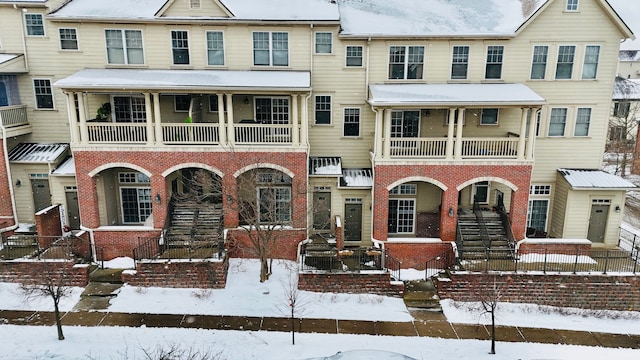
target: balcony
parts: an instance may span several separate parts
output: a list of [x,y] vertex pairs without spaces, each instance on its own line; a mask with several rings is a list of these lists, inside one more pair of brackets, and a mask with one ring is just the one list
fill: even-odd
[[[455,149],[451,152],[454,157],[462,159],[518,159],[518,153],[519,137],[493,138],[470,138],[462,138],[460,151],[456,153]],[[390,158],[395,159],[408,159],[412,158],[435,159],[447,159],[447,145],[451,146],[455,147],[455,140],[449,145],[446,137],[440,138],[393,138],[390,142]]]
[[29,124],[27,117],[27,110],[26,105],[16,105],[14,106],[10,106],[0,107],[0,123],[6,134],[6,136],[16,136],[31,133],[31,127]]

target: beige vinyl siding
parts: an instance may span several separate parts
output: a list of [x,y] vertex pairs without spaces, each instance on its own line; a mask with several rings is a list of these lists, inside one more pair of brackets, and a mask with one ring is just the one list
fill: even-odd
[[624,191],[568,191],[568,202],[571,206],[571,211],[566,212],[566,219],[564,231],[562,238],[586,238],[591,211],[592,201],[598,199],[610,199],[609,211],[605,233],[605,244],[613,245],[617,244],[618,227],[621,220],[622,212],[618,213],[614,210],[616,205],[624,207]]
[[227,15],[216,3],[216,1],[210,0],[200,0],[200,9],[190,9],[190,0],[175,0],[164,13],[163,16],[168,17],[227,17]]
[[2,24],[2,30],[0,33],[0,50],[1,50],[7,53],[23,53],[24,51],[22,44],[23,32],[22,18],[23,14],[20,9],[12,10],[14,9],[9,10],[7,6],[0,5],[0,24]]
[[[548,212],[547,226],[549,237],[556,238],[560,238],[565,237],[565,225],[570,219],[567,218],[567,209],[571,207],[569,195],[570,188],[568,183],[558,175],[558,180],[554,186],[552,186],[552,194],[551,201]],[[581,225],[584,227],[585,223]],[[534,197],[530,197],[531,200]]]
[[[35,213],[34,202],[30,178],[30,174],[49,174],[49,169],[47,164],[11,164],[11,171],[18,217],[20,223],[35,223]],[[21,187],[15,186],[16,181],[20,179]]]
[[53,204],[62,204],[65,209],[65,217],[66,224],[69,224],[69,218],[68,205],[66,202],[66,194],[65,187],[77,186],[76,184],[75,177],[71,176],[49,176],[50,182],[52,201]]

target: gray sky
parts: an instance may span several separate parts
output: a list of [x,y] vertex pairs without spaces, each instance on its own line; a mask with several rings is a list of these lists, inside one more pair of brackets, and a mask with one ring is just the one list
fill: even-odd
[[634,41],[628,40],[622,43],[621,49],[634,50],[640,50],[640,0],[608,0],[608,1],[623,19],[628,26],[630,27],[637,39]]

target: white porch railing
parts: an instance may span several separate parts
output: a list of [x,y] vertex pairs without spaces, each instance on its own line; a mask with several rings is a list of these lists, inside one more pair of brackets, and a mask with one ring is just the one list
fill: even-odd
[[8,106],[0,108],[0,122],[2,126],[6,128],[24,125],[28,125],[26,105],[16,105],[14,106]]
[[184,124],[177,123],[173,124],[162,124],[162,142],[166,144],[219,144],[219,128],[217,123],[190,123]]
[[391,149],[389,154],[393,157],[419,157],[442,158],[446,157],[446,150],[447,138],[392,138],[390,143]]
[[503,158],[516,159],[518,155],[517,153],[519,138],[511,137],[507,138],[462,138],[462,158]]
[[235,143],[240,144],[292,144],[292,128],[291,124],[242,124],[234,124]]
[[147,139],[146,123],[87,123],[88,137],[88,143],[133,143],[135,144],[146,143]]

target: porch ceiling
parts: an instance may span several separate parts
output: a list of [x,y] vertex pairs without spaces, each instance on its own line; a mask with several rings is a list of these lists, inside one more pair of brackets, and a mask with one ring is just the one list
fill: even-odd
[[235,91],[311,91],[310,72],[306,71],[237,71],[215,70],[161,70],[139,69],[84,69],[56,82],[53,86],[67,90],[98,90],[143,91],[155,90],[162,91],[218,91],[222,90]]
[[11,74],[24,73],[28,72],[26,68],[26,65],[23,54],[0,54],[0,74]]
[[432,108],[437,107],[471,107],[476,106],[480,107],[497,106],[540,106],[546,104],[546,100],[524,84],[373,84],[369,86],[370,94],[369,103],[374,106],[419,106]]

